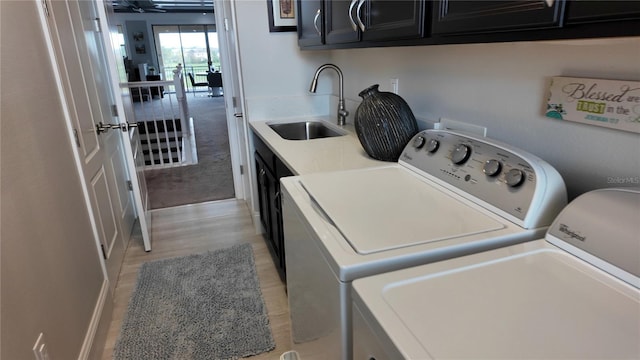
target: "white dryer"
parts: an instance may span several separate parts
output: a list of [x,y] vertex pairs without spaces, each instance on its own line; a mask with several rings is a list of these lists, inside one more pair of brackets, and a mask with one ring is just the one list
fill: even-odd
[[288,298],[292,328],[293,347],[303,359],[350,359],[352,354],[351,303],[351,282],[359,278],[541,238],[555,217],[566,204],[566,191],[561,177],[548,163],[517,148],[488,139],[444,130],[426,130],[416,135],[404,150],[398,163],[373,168],[314,174],[282,179]]
[[640,359],[640,188],[598,190],[586,193],[572,201],[556,219],[543,239],[449,260],[360,279],[353,282],[354,326],[354,359],[533,359]]

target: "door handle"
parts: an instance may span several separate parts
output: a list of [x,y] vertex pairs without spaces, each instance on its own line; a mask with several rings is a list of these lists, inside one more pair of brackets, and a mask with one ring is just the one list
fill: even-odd
[[126,122],[128,123],[111,124],[113,123],[106,124],[99,122],[96,126],[96,131],[98,135],[108,132],[111,129],[119,129],[125,132],[131,129],[131,128],[138,127],[138,123],[132,123]]
[[106,125],[101,122],[100,122],[94,126],[96,126],[96,131],[97,135],[100,135],[101,133],[105,133],[109,131],[111,128],[111,126],[110,125]]
[[238,118],[242,118],[243,117],[243,113],[234,113],[234,117]]
[[118,124],[117,128],[120,128],[124,133],[132,129],[130,128],[136,128],[138,127],[138,123],[133,123],[128,122],[124,123]]

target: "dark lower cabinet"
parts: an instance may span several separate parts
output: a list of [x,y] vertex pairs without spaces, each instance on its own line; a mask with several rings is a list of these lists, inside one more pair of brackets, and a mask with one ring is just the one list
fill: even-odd
[[258,193],[260,216],[260,221],[264,231],[264,237],[282,281],[286,281],[285,255],[282,210],[282,201],[279,178],[294,175],[286,166],[268,147],[260,138],[254,135],[255,158],[256,180]]

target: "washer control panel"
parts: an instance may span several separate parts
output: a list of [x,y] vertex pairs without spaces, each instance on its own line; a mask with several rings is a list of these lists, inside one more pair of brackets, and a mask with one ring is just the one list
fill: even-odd
[[538,182],[545,181],[543,172],[537,163],[543,161],[533,155],[499,142],[446,130],[424,130],[414,136],[405,148],[399,159],[400,165],[407,165],[422,175],[428,175],[437,179],[443,185],[457,189],[460,195],[470,195],[483,201],[522,220],[526,217],[534,197]]

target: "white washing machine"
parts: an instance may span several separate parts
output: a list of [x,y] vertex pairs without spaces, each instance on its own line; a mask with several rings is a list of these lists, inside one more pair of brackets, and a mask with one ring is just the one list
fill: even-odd
[[359,278],[541,238],[557,214],[566,204],[566,191],[561,177],[549,164],[534,156],[511,146],[484,138],[443,130],[425,130],[416,135],[404,150],[398,163],[373,168],[314,174],[282,179],[287,280],[293,347],[303,359],[350,359],[352,355],[351,281]]
[[449,260],[360,279],[353,282],[354,324],[354,359],[546,359],[640,359],[640,189],[608,189],[589,192],[572,201],[559,215],[543,239]]

